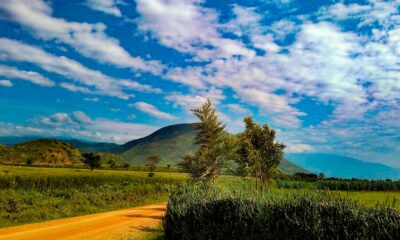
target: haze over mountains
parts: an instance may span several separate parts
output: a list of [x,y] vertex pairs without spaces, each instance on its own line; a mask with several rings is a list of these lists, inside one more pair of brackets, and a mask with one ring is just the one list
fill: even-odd
[[[168,126],[160,129],[145,137],[133,140],[121,145],[113,143],[88,142],[75,139],[60,139],[85,152],[111,152],[116,153],[123,157],[126,161],[132,164],[145,164],[148,157],[152,155],[159,155],[165,160],[160,164],[169,164],[173,165],[181,162],[181,156],[196,151],[196,147],[194,143],[196,134],[195,123],[187,123]],[[284,160],[278,168],[285,173],[293,174],[297,172],[308,172],[307,170],[316,173],[324,172],[327,177],[356,178],[383,179],[389,178],[394,179],[398,179],[400,175],[400,170],[378,163],[365,162],[357,159],[332,154],[314,153],[287,153]],[[0,137],[0,143],[6,145],[11,145],[43,137]]]
[[400,169],[394,168],[383,164],[363,161],[354,158],[336,155],[335,154],[313,153],[300,153],[296,154],[290,153],[285,155],[285,157],[294,163],[304,168],[316,173],[322,172],[329,177],[352,178],[384,179],[400,179]]

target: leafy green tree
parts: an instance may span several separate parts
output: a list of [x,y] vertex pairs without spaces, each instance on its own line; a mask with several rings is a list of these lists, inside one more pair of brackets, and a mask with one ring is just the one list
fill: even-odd
[[245,128],[244,132],[240,133],[238,137],[237,160],[241,168],[250,175],[255,175],[259,180],[263,191],[267,184],[273,169],[277,168],[283,157],[283,151],[286,145],[276,142],[275,138],[276,136],[276,131],[265,124],[261,126],[253,121],[252,117],[249,116],[244,118]]
[[180,166],[186,171],[190,173],[193,179],[197,181],[199,180],[208,182],[214,180],[219,176],[221,169],[225,165],[226,161],[230,156],[230,146],[226,136],[225,127],[219,120],[217,114],[216,109],[212,107],[210,100],[207,100],[202,106],[191,110],[200,121],[200,123],[196,126],[198,130],[195,143],[200,146],[195,154],[187,155],[183,156],[183,160]]
[[152,155],[154,156],[151,156],[147,158],[149,169],[150,170],[149,177],[153,177],[155,175],[154,172],[156,169],[157,165],[162,159],[161,157],[157,155]]
[[95,154],[91,152],[87,153],[83,153],[82,156],[83,157],[82,161],[86,166],[90,168],[91,172],[92,171],[96,168],[100,168],[101,166],[101,161],[100,156]]

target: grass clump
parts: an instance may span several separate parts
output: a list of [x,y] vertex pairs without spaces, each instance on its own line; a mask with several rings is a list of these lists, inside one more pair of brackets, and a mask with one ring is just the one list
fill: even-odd
[[368,208],[357,202],[325,192],[316,192],[298,190],[294,191],[279,191],[275,189],[269,189],[263,194],[258,194],[250,189],[230,188],[218,186],[206,186],[200,185],[183,186],[173,193],[168,203],[167,213],[163,223],[166,239],[400,239],[400,214],[395,210],[382,206]]

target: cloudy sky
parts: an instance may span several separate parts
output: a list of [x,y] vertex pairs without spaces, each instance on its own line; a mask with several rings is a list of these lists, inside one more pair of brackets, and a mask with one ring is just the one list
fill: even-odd
[[279,130],[279,139],[287,144],[287,152],[315,152],[336,153],[400,167],[400,1],[371,0],[367,1],[252,0],[234,1],[178,0],[62,0],[56,1],[34,0],[1,0],[0,5],[0,136],[22,136],[29,135],[70,137],[96,141],[122,142],[147,135],[160,127],[172,124],[195,121],[189,111],[209,97],[221,112],[220,116],[232,133],[242,130],[241,118],[252,114],[258,122],[267,123]]

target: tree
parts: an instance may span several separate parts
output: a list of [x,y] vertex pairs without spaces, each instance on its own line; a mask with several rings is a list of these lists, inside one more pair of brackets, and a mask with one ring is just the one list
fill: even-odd
[[323,173],[319,173],[318,178],[320,180],[326,179],[325,178],[325,174]]
[[148,162],[149,170],[150,170],[149,177],[153,177],[155,175],[154,172],[158,163],[163,159],[160,156],[154,155],[149,157],[148,156],[147,160],[149,163]]
[[100,156],[90,152],[88,153],[83,153],[82,156],[83,157],[82,161],[86,166],[90,168],[91,171],[96,168],[100,168],[101,167],[101,163]]
[[252,117],[249,116],[244,118],[245,128],[244,132],[240,133],[238,137],[237,159],[239,166],[248,174],[255,175],[259,180],[263,191],[265,188],[272,172],[279,164],[283,157],[283,152],[285,145],[275,141],[276,134],[275,130],[270,128],[267,124],[261,126],[253,121]]
[[212,107],[210,100],[207,100],[202,106],[191,110],[193,113],[200,121],[196,126],[198,130],[195,143],[199,146],[197,153],[183,156],[183,161],[179,164],[185,171],[189,172],[194,180],[199,181],[205,181],[207,182],[215,180],[219,175],[221,170],[229,156],[229,145],[226,139],[225,127],[219,120],[217,114],[216,109]]

